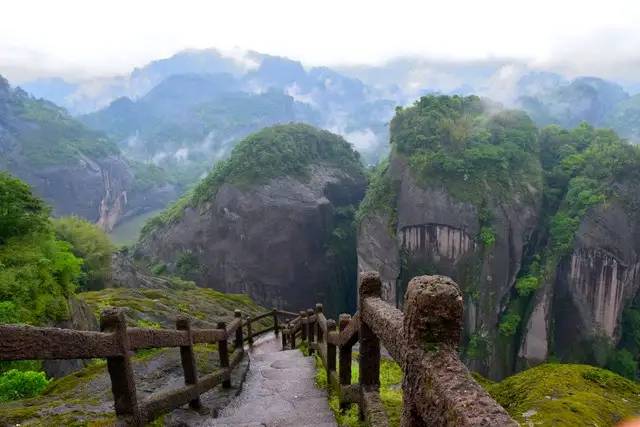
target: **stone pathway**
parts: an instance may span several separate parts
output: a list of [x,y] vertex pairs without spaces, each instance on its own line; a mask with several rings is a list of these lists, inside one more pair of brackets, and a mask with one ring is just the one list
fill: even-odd
[[213,418],[198,424],[203,427],[214,426],[236,427],[240,426],[255,427],[259,426],[270,427],[293,426],[337,427],[334,415],[329,407],[327,393],[314,385],[315,367],[313,358],[304,356],[299,350],[281,351],[281,343],[271,333],[257,341],[249,354],[250,368],[242,391],[230,405],[222,410],[218,418]]

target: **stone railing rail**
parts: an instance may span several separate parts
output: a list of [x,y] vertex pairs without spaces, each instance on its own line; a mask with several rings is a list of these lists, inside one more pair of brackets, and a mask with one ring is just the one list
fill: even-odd
[[[252,345],[254,338],[267,332],[274,331],[278,335],[280,317],[289,318],[297,314],[275,309],[257,316],[243,319],[240,311],[235,309],[234,318],[230,323],[218,322],[215,329],[192,329],[189,318],[180,316],[176,321],[176,330],[159,329],[127,328],[123,309],[111,308],[103,311],[100,321],[101,332],[26,326],[0,325],[0,360],[90,359],[97,358],[106,358],[111,382],[115,411],[120,425],[141,426],[153,420],[162,414],[187,404],[194,409],[199,409],[201,405],[199,396],[221,383],[223,388],[231,388],[230,377],[231,371],[238,365],[244,356],[244,341]],[[134,351],[145,348],[160,348],[179,347],[185,382],[183,387],[153,394],[143,401],[138,402],[131,358]],[[199,378],[196,366],[193,344],[217,344],[220,369]],[[272,318],[272,325],[253,333],[253,323]],[[233,338],[232,352],[228,343]]]
[[[381,283],[378,273],[368,272],[361,275],[359,286],[359,311],[352,317],[347,314],[340,314],[338,323],[325,317],[322,305],[318,304],[314,310],[302,311],[284,326],[282,336],[283,349],[289,346],[295,348],[297,336],[307,342],[311,353],[317,351],[327,372],[328,384],[338,393],[342,408],[354,402],[359,405],[361,418],[372,426],[387,426],[388,421],[379,393],[380,375],[381,343],[403,370],[403,407],[401,425],[407,427],[440,426],[518,426],[506,412],[472,377],[458,355],[457,349],[463,324],[463,301],[459,286],[449,278],[442,276],[420,276],[410,280],[405,297],[404,313],[381,299]],[[352,347],[359,341],[359,384],[351,384]]]

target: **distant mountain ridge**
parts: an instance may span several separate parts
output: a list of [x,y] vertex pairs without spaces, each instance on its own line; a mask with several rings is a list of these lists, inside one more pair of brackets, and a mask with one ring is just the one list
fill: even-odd
[[177,196],[177,189],[152,167],[129,161],[123,157],[117,146],[103,134],[89,129],[67,114],[65,110],[48,101],[35,99],[19,88],[12,89],[6,80],[0,76],[0,170],[6,170],[29,183],[40,196],[53,206],[55,215],[77,215],[99,224],[108,231],[124,218],[162,207]]

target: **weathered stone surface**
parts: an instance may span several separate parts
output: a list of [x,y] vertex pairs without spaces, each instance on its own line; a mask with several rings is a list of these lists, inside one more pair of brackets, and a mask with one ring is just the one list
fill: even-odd
[[403,426],[513,426],[517,425],[509,416],[470,375],[469,371],[458,357],[457,346],[462,328],[463,314],[463,301],[458,285],[449,278],[441,276],[421,276],[411,280],[407,288],[405,305],[406,311],[403,321],[403,335],[405,340],[402,363],[404,373],[403,384],[404,405],[403,410]]
[[[329,284],[334,282],[333,272],[336,266],[330,259],[326,254],[331,232],[335,224],[334,213],[338,207],[358,203],[363,196],[365,184],[363,175],[353,176],[333,167],[312,165],[308,181],[288,177],[275,179],[263,185],[244,188],[223,184],[210,204],[199,209],[187,208],[179,221],[143,239],[135,254],[166,263],[172,269],[182,253],[190,253],[197,261],[199,268],[194,268],[192,277],[200,286],[210,286],[222,291],[247,294],[257,302],[267,306],[288,308],[297,310],[309,307],[319,301],[326,301],[331,298]],[[331,309],[341,309],[333,304]]]
[[496,325],[512,290],[522,262],[525,245],[537,225],[542,193],[537,182],[532,182],[522,194],[486,194],[487,210],[491,212],[491,227],[495,235],[495,244],[486,250],[476,241],[481,225],[479,208],[473,204],[456,199],[443,187],[437,184],[422,186],[416,182],[405,159],[399,155],[392,155],[389,171],[390,179],[397,184],[397,223],[394,230],[388,226],[388,218],[375,212],[364,218],[360,226],[358,238],[358,259],[360,272],[368,269],[381,270],[385,300],[402,305],[401,293],[411,277],[425,272],[450,276],[459,283],[465,292],[465,336],[482,332],[486,336],[489,346],[486,356],[481,359],[468,361],[473,368],[491,377],[500,378],[513,371],[515,358],[504,357],[504,349],[496,348],[497,334]]

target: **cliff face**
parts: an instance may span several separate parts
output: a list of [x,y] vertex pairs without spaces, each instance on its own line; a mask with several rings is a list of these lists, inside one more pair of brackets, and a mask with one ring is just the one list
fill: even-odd
[[379,270],[385,289],[385,298],[393,303],[402,304],[406,285],[411,278],[420,274],[441,274],[450,276],[463,288],[465,297],[465,333],[467,337],[478,336],[488,345],[482,358],[467,360],[471,367],[492,377],[501,377],[513,371],[513,361],[503,355],[504,349],[498,346],[497,324],[516,279],[522,261],[524,248],[537,223],[542,190],[532,184],[527,193],[504,198],[496,194],[489,196],[485,209],[491,212],[495,242],[487,248],[477,239],[481,229],[480,209],[472,203],[460,201],[451,195],[443,185],[422,186],[417,183],[407,163],[401,156],[396,155],[391,159],[390,175],[397,188],[397,225],[392,229],[387,226],[388,220],[384,214],[374,213],[361,221],[358,236],[358,265],[360,271]]
[[625,330],[625,316],[640,319],[640,304],[637,297],[640,286],[640,195],[640,152],[608,130],[597,130],[585,124],[569,131],[554,127],[536,130],[527,117],[515,112],[495,111],[473,97],[424,97],[411,107],[399,110],[391,124],[391,160],[375,175],[359,211],[358,248],[359,271],[379,270],[384,283],[384,297],[401,306],[407,281],[419,274],[443,274],[452,277],[462,288],[465,300],[465,329],[461,353],[470,367],[492,378],[501,378],[515,371],[545,361],[551,355],[564,361],[608,365],[624,349],[637,358],[640,335]]
[[605,337],[615,344],[621,336],[621,320],[623,311],[635,297],[640,286],[640,223],[635,207],[638,202],[637,185],[631,186],[626,182],[627,189],[634,188],[635,194],[628,190],[627,195],[636,200],[613,200],[592,208],[582,220],[576,234],[571,254],[562,261],[558,268],[553,282],[539,291],[533,312],[527,324],[519,356],[524,359],[525,365],[535,364],[545,359],[553,348],[555,354],[562,358],[575,358],[577,353],[590,354],[593,350],[591,342],[595,337]]
[[146,191],[139,191],[136,187],[136,175],[128,161],[124,159],[116,147],[101,135],[85,128],[69,116],[65,111],[46,101],[34,99],[19,89],[11,89],[0,75],[0,168],[8,171],[30,184],[38,194],[52,206],[55,215],[77,215],[99,224],[106,230],[111,230],[116,223],[127,217],[165,206],[176,197],[176,189],[165,183],[159,183]]
[[336,312],[352,310],[355,306],[356,258],[353,213],[364,193],[366,181],[357,153],[340,137],[305,125],[290,124],[265,129],[239,142],[229,159],[218,164],[190,195],[146,226],[135,254],[151,264],[194,281],[199,285],[227,292],[247,294],[263,305],[299,309],[311,307],[317,302],[325,302],[328,309]]
[[246,294],[265,306],[298,309],[310,307],[319,301],[334,302],[332,292],[350,293],[352,302],[355,289],[334,289],[334,273],[342,260],[327,257],[329,241],[336,224],[336,210],[345,206],[357,204],[363,195],[365,183],[362,177],[350,176],[334,168],[317,166],[312,168],[309,181],[304,183],[289,177],[280,178],[248,190],[225,184],[219,190],[214,200],[203,209],[187,208],[181,220],[141,241],[136,254],[167,264],[170,270],[178,270],[177,260],[189,256],[194,267],[186,274],[200,285],[228,292]]

